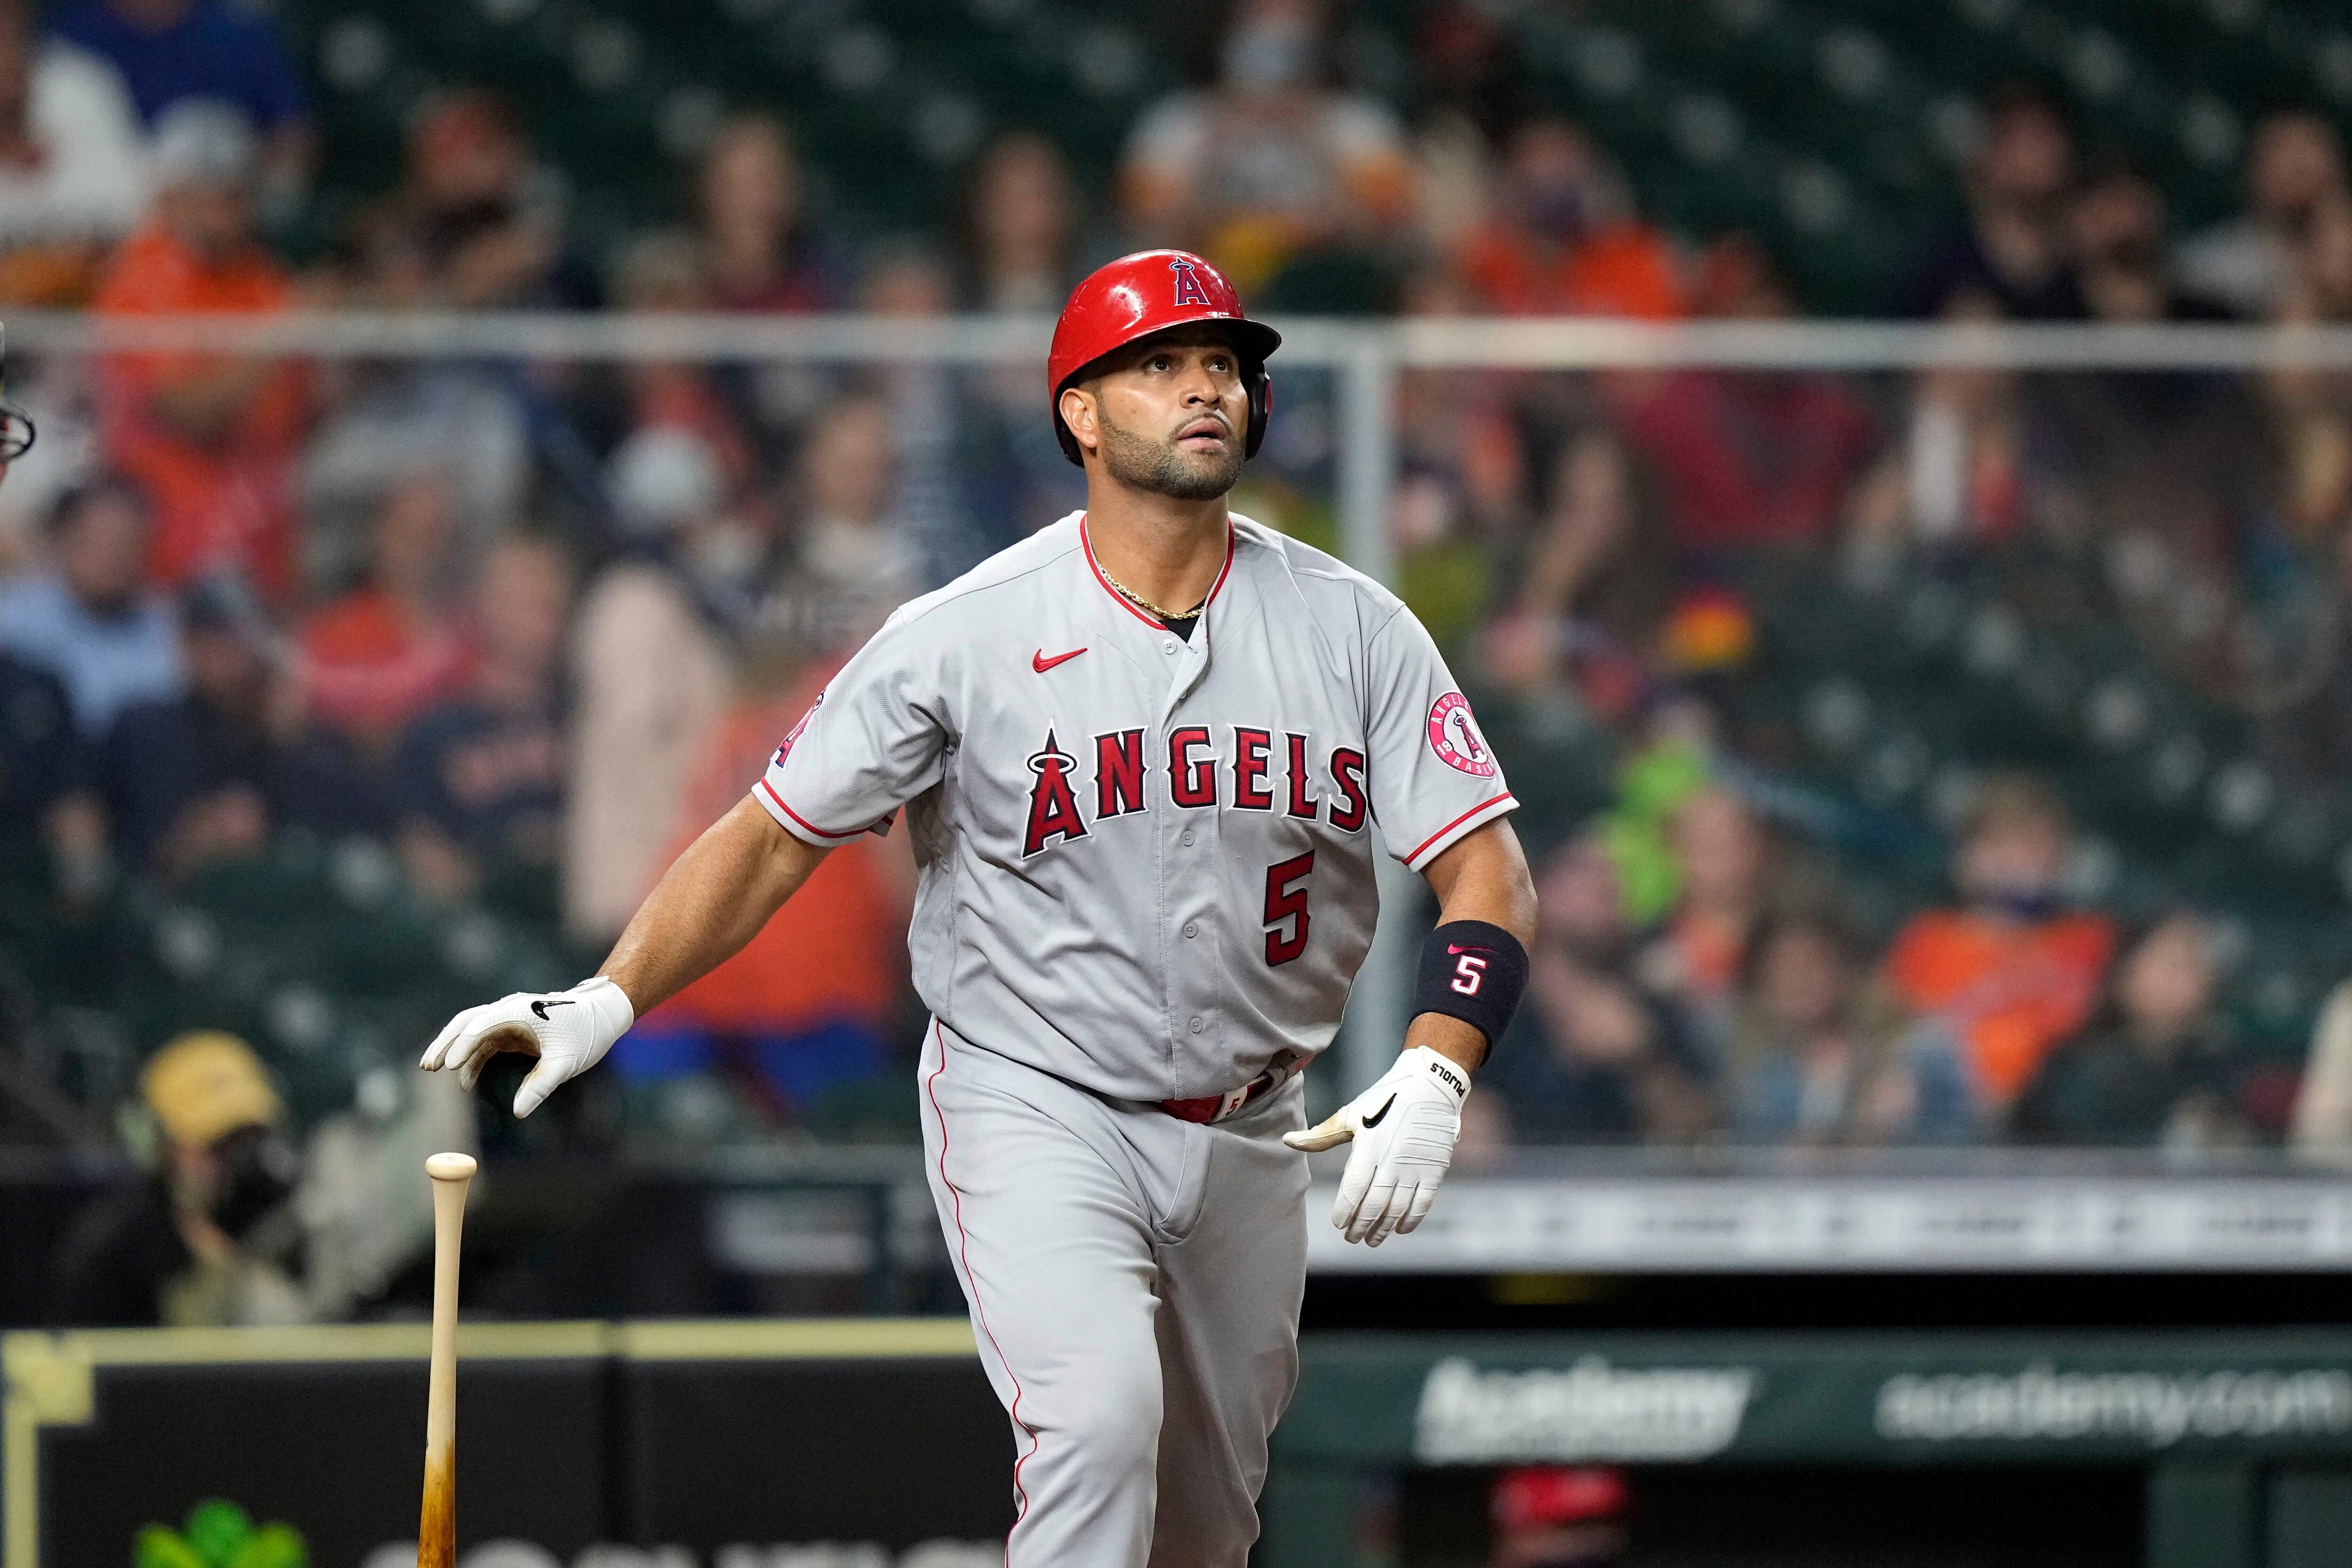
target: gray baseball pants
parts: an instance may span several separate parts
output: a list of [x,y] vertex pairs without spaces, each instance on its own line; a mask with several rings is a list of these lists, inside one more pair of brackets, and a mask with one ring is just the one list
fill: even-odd
[[988,1375],[1014,1427],[1016,1521],[1007,1542],[1007,1568],[1243,1568],[1258,1529],[1255,1502],[1265,1476],[1269,1435],[1296,1386],[1297,1323],[1305,1274],[1307,1161],[1279,1141],[1303,1125],[1303,1083],[1297,1076],[1222,1124],[1189,1124],[1150,1105],[1107,1099],[972,1044],[933,1022],[919,1071],[929,1181]]

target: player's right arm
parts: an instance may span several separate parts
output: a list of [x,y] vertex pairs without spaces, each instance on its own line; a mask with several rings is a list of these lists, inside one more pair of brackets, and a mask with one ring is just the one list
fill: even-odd
[[559,1085],[599,1061],[637,1019],[741,949],[814,870],[832,847],[888,826],[897,809],[939,782],[950,730],[941,683],[951,662],[955,634],[922,622],[919,601],[903,609],[844,667],[782,745],[752,792],[687,849],[637,910],[597,976],[565,992],[519,993],[457,1015],[424,1054],[426,1070],[457,1069],[469,1089],[496,1053],[510,1050],[540,1059],[516,1095],[515,1113],[527,1116]]
[[595,1064],[636,1019],[739,952],[808,878],[828,852],[786,831],[749,796],[702,834],[674,862],[635,913],[596,976],[566,992],[514,994],[458,1014],[428,1048],[420,1064],[426,1070],[455,1069],[469,1091],[491,1057],[509,1051],[539,1058],[516,1094],[515,1113],[526,1117],[559,1085]]
[[740,950],[805,882],[830,851],[809,844],[783,829],[748,795],[680,855],[629,922],[598,974],[618,985],[640,1014],[658,1005]]
[[1425,877],[1440,900],[1440,925],[1424,940],[1412,1016],[1399,1060],[1380,1080],[1314,1128],[1284,1134],[1289,1147],[1309,1152],[1352,1145],[1332,1213],[1349,1241],[1378,1246],[1391,1234],[1413,1231],[1425,1217],[1450,1166],[1473,1069],[1508,1024],[1528,974],[1525,944],[1535,936],[1535,894],[1524,856],[1504,818],[1517,804],[1427,631],[1400,604],[1373,635],[1369,649],[1367,748],[1373,811],[1391,854]]

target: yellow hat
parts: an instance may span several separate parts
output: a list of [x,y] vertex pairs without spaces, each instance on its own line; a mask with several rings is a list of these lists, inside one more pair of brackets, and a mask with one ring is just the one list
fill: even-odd
[[142,1093],[163,1129],[175,1142],[187,1146],[205,1146],[242,1127],[275,1124],[285,1112],[257,1056],[242,1040],[223,1031],[191,1031],[173,1039],[150,1061],[142,1076]]

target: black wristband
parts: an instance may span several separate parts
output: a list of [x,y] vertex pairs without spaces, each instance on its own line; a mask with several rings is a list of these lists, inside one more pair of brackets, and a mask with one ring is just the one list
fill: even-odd
[[1440,925],[1424,939],[1418,971],[1412,1015],[1433,1012],[1459,1019],[1482,1031],[1490,1051],[1513,1019],[1528,980],[1529,965],[1525,947],[1509,931],[1485,922],[1465,920]]

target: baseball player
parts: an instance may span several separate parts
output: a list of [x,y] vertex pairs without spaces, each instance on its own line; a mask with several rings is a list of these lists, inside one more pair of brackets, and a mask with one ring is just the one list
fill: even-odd
[[[457,1016],[423,1058],[471,1082],[499,1050],[537,1055],[514,1104],[520,1115],[600,1058],[639,1016],[741,947],[834,847],[905,819],[921,875],[910,936],[914,983],[932,1013],[919,1068],[928,1176],[988,1372],[1017,1440],[1010,1568],[1240,1568],[1255,1538],[1270,1431],[1292,1391],[1305,1262],[1306,1152],[1353,1142],[1332,1221],[1371,1246],[1424,1217],[1449,1165],[1472,1071],[1508,1022],[1525,982],[1535,903],[1501,770],[1426,632],[1391,593],[1330,558],[1228,511],[1223,498],[1265,436],[1276,332],[1245,318],[1231,284],[1198,256],[1153,250],[1114,261],[1078,285],[1057,324],[1048,366],[1056,435],[1087,478],[1087,507],[896,612],[785,737],[751,796],[688,848],[646,901],[597,976],[565,993],[513,996]],[[1422,873],[1440,901],[1401,1059],[1376,1084],[1307,1132],[1299,1072],[1330,1042],[1375,926],[1377,852]]]

